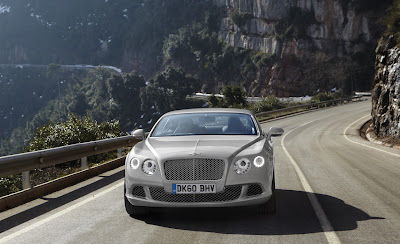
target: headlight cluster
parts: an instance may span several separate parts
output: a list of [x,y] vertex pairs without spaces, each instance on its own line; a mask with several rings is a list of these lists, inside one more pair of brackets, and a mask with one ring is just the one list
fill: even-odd
[[[157,166],[156,162],[148,159],[149,160],[145,160],[142,165],[142,171],[147,175],[152,175],[156,172]],[[130,167],[134,170],[138,169],[140,165],[140,160],[137,158],[132,158],[130,161]]]
[[144,173],[148,175],[153,175],[155,173],[157,166],[155,162],[151,160],[146,160],[143,164],[142,168]]
[[[239,174],[244,174],[248,172],[250,170],[251,166],[251,162],[249,159],[245,158],[241,158],[234,163],[233,167],[236,173]],[[256,156],[258,157],[255,157],[253,163],[256,168],[258,168],[262,167],[265,163],[265,161],[264,157],[260,156]]]
[[244,174],[248,172],[251,166],[250,160],[249,160],[246,158],[242,158],[234,163],[234,169],[236,173],[240,174]]

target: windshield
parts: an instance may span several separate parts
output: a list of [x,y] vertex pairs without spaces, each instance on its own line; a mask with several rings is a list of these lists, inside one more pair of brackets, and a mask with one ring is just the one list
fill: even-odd
[[257,135],[257,131],[255,125],[251,116],[247,114],[235,113],[193,113],[191,114],[184,114],[170,115],[165,117],[158,123],[151,136],[153,137],[174,136],[197,135]]

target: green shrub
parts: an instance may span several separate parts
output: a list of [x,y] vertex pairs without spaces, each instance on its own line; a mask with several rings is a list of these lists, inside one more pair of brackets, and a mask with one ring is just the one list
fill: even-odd
[[390,35],[394,35],[396,38],[397,43],[400,43],[400,0],[394,0],[393,4],[389,11],[389,13],[384,20],[384,21],[387,26],[387,33]]
[[[88,116],[81,118],[73,114],[69,114],[68,120],[65,122],[56,123],[56,124],[51,123],[40,128],[35,133],[34,138],[26,149],[26,151],[34,151],[63,146],[78,143],[79,143],[117,137],[122,135],[118,121],[105,122],[99,123]],[[35,182],[40,183],[59,177],[59,174],[63,175],[76,171],[79,166],[77,161],[73,161],[43,169],[32,170],[32,178],[34,185]],[[0,196],[7,195],[20,190],[22,185],[21,175],[18,174],[2,178],[0,178]],[[89,157],[88,162],[99,162],[110,158],[110,154],[103,154]]]
[[311,98],[311,102],[314,103],[326,101],[333,100],[338,98],[338,95],[335,95],[335,93],[321,92],[323,93],[319,93]]
[[118,121],[104,122],[99,124],[88,116],[81,118],[73,114],[69,114],[68,120],[65,122],[56,123],[56,124],[51,123],[40,128],[35,133],[34,138],[27,147],[27,151],[34,151],[63,146],[73,144],[98,140],[117,137],[122,135]]
[[207,99],[208,101],[209,106],[213,108],[217,107],[221,107],[223,103],[223,98],[220,98],[216,96],[213,94]]
[[3,196],[19,191],[22,187],[22,180],[21,175],[11,175],[13,176],[4,177],[0,178],[0,197]]
[[253,104],[250,109],[255,113],[265,112],[268,111],[284,108],[285,106],[279,99],[272,95],[264,98],[260,101],[256,103]]

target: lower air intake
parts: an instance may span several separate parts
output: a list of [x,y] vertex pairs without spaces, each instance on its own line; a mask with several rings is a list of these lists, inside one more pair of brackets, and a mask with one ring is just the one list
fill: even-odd
[[209,202],[224,202],[236,200],[240,197],[241,191],[242,186],[228,186],[221,192],[217,193],[195,194],[176,194],[165,192],[163,187],[149,187],[152,198],[157,201],[166,202],[189,203],[194,202],[192,203]]
[[145,192],[143,186],[134,186],[132,191],[132,195],[135,197],[145,198],[146,197]]
[[261,195],[262,193],[262,189],[260,185],[256,184],[252,184],[251,186],[250,184],[247,192],[247,196],[254,196]]

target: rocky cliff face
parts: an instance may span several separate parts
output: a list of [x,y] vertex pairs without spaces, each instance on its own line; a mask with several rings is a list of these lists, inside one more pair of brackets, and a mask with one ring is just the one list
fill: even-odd
[[[227,9],[227,15],[222,21],[219,36],[227,43],[233,46],[254,49],[268,54],[275,57],[279,60],[273,66],[259,72],[267,74],[260,74],[250,87],[255,94],[262,90],[279,95],[294,95],[298,90],[298,81],[303,75],[303,70],[299,69],[300,63],[325,61],[334,58],[349,58],[357,52],[371,52],[371,46],[375,46],[378,37],[374,36],[375,28],[370,22],[374,22],[379,11],[361,10],[356,9],[356,0],[233,0],[213,0],[217,5]],[[244,23],[240,26],[232,20],[233,15],[237,12],[250,14]]]
[[400,48],[397,46],[393,36],[384,36],[379,42],[376,52],[377,53],[376,60],[376,70],[372,101],[372,109],[373,125],[376,135],[380,137],[387,137],[400,138],[400,60]]
[[[225,6],[229,9],[235,9],[252,14],[254,17],[247,21],[245,25],[241,27],[236,26],[230,17],[224,18],[219,35],[231,45],[249,48],[271,54],[286,55],[294,55],[301,59],[301,50],[311,51],[311,47],[315,48],[322,56],[331,55],[342,56],[353,52],[355,46],[362,41],[366,42],[370,41],[371,35],[369,29],[367,14],[356,14],[349,2],[344,8],[338,0],[283,0],[279,1],[273,0],[215,0],[219,6]],[[291,9],[297,9],[294,11],[301,11],[312,14],[316,21],[306,26],[306,36],[298,38],[302,41],[294,40],[290,38],[288,40],[278,41],[275,28],[281,22],[293,16],[289,16]]]

